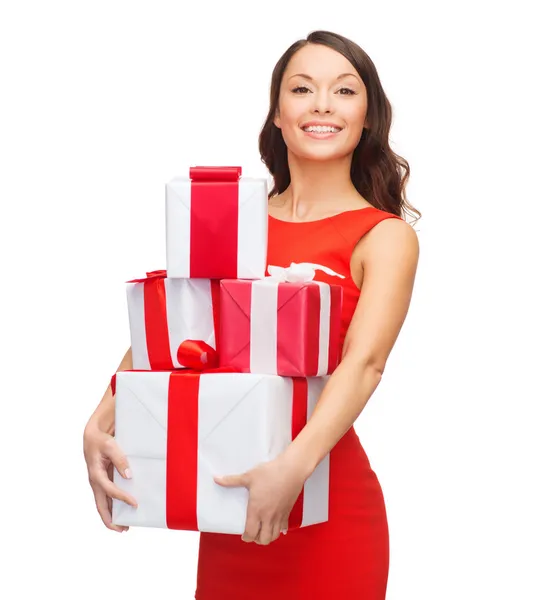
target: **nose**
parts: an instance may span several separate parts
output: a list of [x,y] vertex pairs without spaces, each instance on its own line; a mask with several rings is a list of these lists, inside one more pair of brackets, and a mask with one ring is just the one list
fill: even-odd
[[332,100],[328,91],[323,90],[315,93],[314,96],[314,113],[323,114],[331,114],[332,110],[331,104]]

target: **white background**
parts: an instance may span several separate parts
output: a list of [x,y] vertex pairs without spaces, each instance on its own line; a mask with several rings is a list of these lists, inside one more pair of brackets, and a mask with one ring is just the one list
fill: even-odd
[[486,598],[546,600],[547,530],[545,480],[546,355],[545,236],[545,37],[538,2],[425,3],[421,2],[228,2],[30,1],[4,2],[0,10],[1,102],[0,118],[2,303],[1,542],[4,553],[0,591],[1,598],[132,598],[193,599],[198,533],[135,529],[121,535],[105,529],[96,511],[82,454],[82,431],[129,344],[124,281],[164,266],[164,183],[193,164],[241,164],[248,176],[267,175],[258,155],[257,137],[267,110],[271,70],[287,46],[317,28],[344,34],[362,46],[374,62],[394,111],[392,147],[411,162],[409,198],[425,215],[418,225],[421,255],[412,307],[381,384],[355,425],[385,493],[390,526],[391,562],[387,600],[482,600]]

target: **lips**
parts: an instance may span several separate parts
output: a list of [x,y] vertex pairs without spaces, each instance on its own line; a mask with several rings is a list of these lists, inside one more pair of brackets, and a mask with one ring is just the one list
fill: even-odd
[[[339,134],[343,130],[338,125],[329,123],[321,122],[310,122],[302,125],[301,129],[304,135],[309,139],[313,139],[317,141],[327,141],[332,139]],[[333,128],[332,130],[328,129],[324,131],[317,131],[311,130],[311,131],[304,129],[307,127],[322,127]]]

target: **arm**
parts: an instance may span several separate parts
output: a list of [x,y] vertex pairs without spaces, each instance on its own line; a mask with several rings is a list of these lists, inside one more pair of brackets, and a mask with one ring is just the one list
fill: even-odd
[[[102,431],[114,436],[114,427],[115,403],[110,384],[110,382],[99,404],[91,416],[86,427],[86,431],[89,428],[98,428]],[[124,356],[116,372],[132,369],[132,351],[130,347]]]
[[[113,468],[116,468],[122,477],[131,478],[128,461],[114,439],[115,409],[115,402],[110,383],[101,401],[90,418],[84,430],[83,443],[84,456],[87,464],[90,484],[94,494],[96,506],[100,516],[107,528],[119,532],[127,531],[128,527],[112,524],[112,498],[118,499],[136,507],[137,503],[134,498],[117,487],[113,482]],[[122,359],[117,371],[132,369],[132,354],[130,348]]]
[[330,378],[309,421],[282,456],[292,465],[298,465],[305,478],[309,477],[316,467],[354,423],[380,382],[388,358],[398,336],[407,314],[413,289],[419,254],[418,239],[412,227],[402,220],[390,219],[377,224],[356,246],[353,258],[361,264],[363,278],[360,297],[345,340],[341,362]]
[[352,425],[361,412],[381,380],[387,359],[400,331],[409,307],[418,260],[418,240],[412,227],[402,220],[390,219],[377,224],[356,246],[352,259],[360,266],[362,275],[361,294],[345,340],[341,363],[329,379],[311,417],[299,434],[278,458],[259,465],[244,474],[215,477],[216,483],[229,487],[246,487],[250,491],[243,541],[266,545],[277,539],[282,531],[287,530],[289,515],[306,479]]

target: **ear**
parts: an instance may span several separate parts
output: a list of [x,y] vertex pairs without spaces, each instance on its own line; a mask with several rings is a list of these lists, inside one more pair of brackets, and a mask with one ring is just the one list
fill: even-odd
[[281,128],[280,121],[279,111],[280,110],[276,109],[274,117],[273,122],[276,127],[280,129]]

